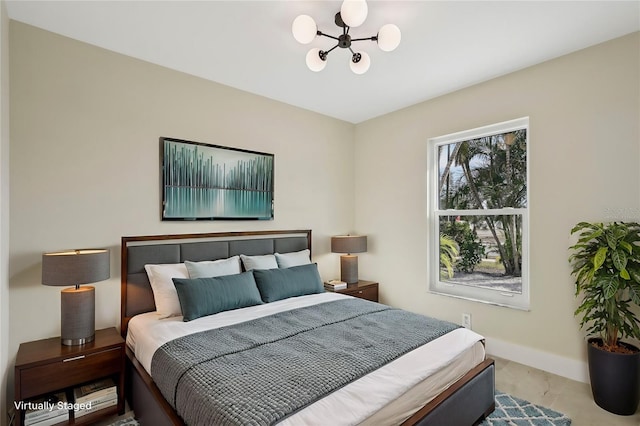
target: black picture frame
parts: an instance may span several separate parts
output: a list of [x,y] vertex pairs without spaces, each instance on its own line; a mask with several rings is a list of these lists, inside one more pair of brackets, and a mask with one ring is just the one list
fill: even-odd
[[166,137],[160,137],[161,221],[214,220],[272,220],[274,216],[274,154]]

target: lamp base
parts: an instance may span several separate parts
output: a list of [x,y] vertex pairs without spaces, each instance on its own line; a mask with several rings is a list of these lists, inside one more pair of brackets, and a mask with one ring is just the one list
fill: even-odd
[[95,334],[86,338],[74,339],[62,339],[61,337],[61,341],[62,345],[69,346],[85,345],[91,342],[95,339]]
[[353,284],[359,282],[358,273],[358,256],[349,254],[340,256],[341,274],[341,280],[349,284]]
[[61,291],[61,344],[69,346],[82,345],[93,341],[95,336],[95,288],[92,286],[75,287],[67,288]]

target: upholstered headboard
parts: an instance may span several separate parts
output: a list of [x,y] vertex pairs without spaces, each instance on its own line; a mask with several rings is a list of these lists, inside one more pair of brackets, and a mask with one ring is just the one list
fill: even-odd
[[148,264],[180,263],[186,260],[197,261],[222,259],[241,254],[256,255],[293,252],[311,248],[311,230],[288,230],[284,231],[262,231],[167,235],[122,237],[121,254],[121,333],[125,337],[129,319],[137,314],[156,310],[152,290],[144,266]]

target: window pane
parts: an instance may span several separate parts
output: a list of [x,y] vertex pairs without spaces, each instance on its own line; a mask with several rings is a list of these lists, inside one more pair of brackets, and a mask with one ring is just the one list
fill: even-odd
[[522,248],[523,218],[521,214],[511,215],[485,215],[439,216],[439,225],[440,281],[453,284],[485,288],[502,292],[522,294]]
[[523,208],[527,206],[527,141],[526,128],[515,131],[441,145],[438,146],[438,181],[439,209],[476,209]]

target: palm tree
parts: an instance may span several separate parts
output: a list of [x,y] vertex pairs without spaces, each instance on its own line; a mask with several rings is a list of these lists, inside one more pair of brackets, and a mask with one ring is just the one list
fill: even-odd
[[[488,141],[484,137],[476,140],[462,142],[462,147],[458,150],[458,154],[454,162],[462,167],[465,178],[468,188],[476,209],[485,209],[486,207],[483,202],[483,197],[481,197],[480,192],[476,184],[471,167],[471,160],[475,157],[491,158],[485,150]],[[506,259],[508,255],[499,239],[494,220],[492,216],[483,216],[496,243],[501,259]],[[510,272],[505,264],[505,269],[508,275]],[[478,179],[482,184],[482,180]]]

